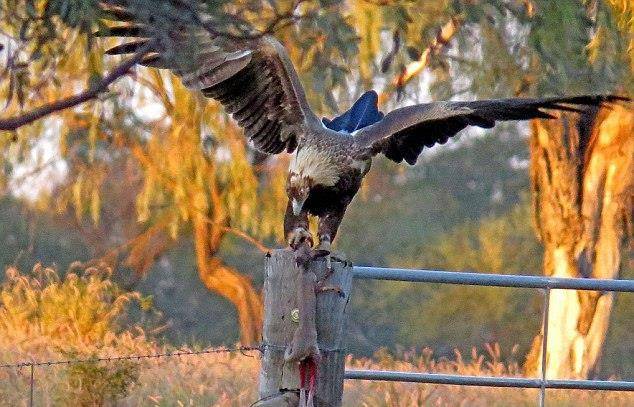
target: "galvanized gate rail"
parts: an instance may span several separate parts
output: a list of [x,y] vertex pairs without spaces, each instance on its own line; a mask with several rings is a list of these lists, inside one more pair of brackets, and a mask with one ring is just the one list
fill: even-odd
[[491,377],[371,370],[346,370],[345,379],[391,381],[474,386],[524,388],[540,388],[539,406],[545,406],[545,389],[570,389],[591,390],[634,391],[634,381],[566,380],[546,379],[546,358],[548,346],[548,322],[550,290],[555,289],[624,292],[634,292],[634,280],[612,280],[581,278],[561,278],[530,276],[440,271],[436,270],[418,270],[354,266],[353,271],[354,278],[410,282],[433,283],[539,289],[544,293],[544,302],[542,318],[542,328],[543,336],[541,352],[541,378]]

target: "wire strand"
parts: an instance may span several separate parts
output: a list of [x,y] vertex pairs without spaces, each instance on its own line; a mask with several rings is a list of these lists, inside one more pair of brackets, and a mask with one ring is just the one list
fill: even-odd
[[258,351],[263,352],[263,348],[270,346],[262,344],[258,346],[242,346],[230,348],[214,348],[195,351],[179,351],[158,353],[150,354],[103,357],[79,359],[56,360],[40,361],[26,361],[9,364],[0,364],[0,368],[13,368],[47,366],[82,363],[106,362],[126,360],[161,358],[181,356],[198,355],[220,353],[242,352],[251,351]]

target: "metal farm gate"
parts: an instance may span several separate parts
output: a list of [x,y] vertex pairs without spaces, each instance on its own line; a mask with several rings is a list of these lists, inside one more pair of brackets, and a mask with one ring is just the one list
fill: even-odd
[[540,289],[544,296],[542,315],[541,377],[537,378],[491,377],[373,370],[346,370],[345,379],[391,381],[470,386],[528,388],[540,389],[539,398],[539,405],[544,407],[546,389],[606,390],[611,391],[634,391],[634,381],[572,380],[546,379],[546,358],[548,346],[548,322],[550,290],[556,289],[622,292],[634,293],[634,280],[607,280],[583,278],[558,278],[518,275],[508,275],[427,270],[418,270],[354,266],[353,271],[353,278],[424,283],[443,283],[448,284]]

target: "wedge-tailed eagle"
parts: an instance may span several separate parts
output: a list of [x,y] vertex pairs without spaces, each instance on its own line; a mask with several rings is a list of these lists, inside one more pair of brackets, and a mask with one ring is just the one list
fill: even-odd
[[[104,36],[136,38],[131,41],[111,48],[106,53],[114,55],[135,53],[144,46],[151,45],[140,65],[169,69],[181,78],[186,87],[219,101],[244,131],[245,135],[256,149],[269,154],[292,153],[286,188],[288,201],[284,224],[287,241],[293,248],[304,241],[313,242],[308,226],[308,215],[319,217],[318,236],[320,250],[329,251],[347,207],[357,193],[374,157],[381,154],[398,163],[404,161],[413,166],[425,147],[442,144],[468,126],[491,128],[499,121],[555,118],[548,111],[579,111],[580,106],[595,106],[626,98],[610,95],[590,95],[542,98],[518,98],[472,101],[442,101],[403,107],[384,114],[377,109],[377,93],[371,90],[363,94],[348,111],[333,119],[319,119],[310,107],[298,76],[284,47],[272,36],[263,36],[251,39],[230,38],[214,33],[203,27],[174,30],[169,36],[169,46],[151,25],[136,22],[131,14],[121,6],[123,1],[104,1],[112,15],[125,23],[108,29]],[[182,63],[183,53],[189,61]],[[186,53],[175,51],[182,47]]]

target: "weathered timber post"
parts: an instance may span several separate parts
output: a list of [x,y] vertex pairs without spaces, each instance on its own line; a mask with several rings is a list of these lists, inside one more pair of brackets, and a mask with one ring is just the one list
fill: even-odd
[[[261,401],[255,406],[297,406],[300,385],[298,363],[284,362],[284,352],[291,341],[297,325],[297,297],[299,269],[296,264],[293,252],[288,249],[274,251],[266,257],[264,289],[264,316],[263,339],[264,351],[259,382],[259,394]],[[350,264],[333,259],[332,264],[334,271],[326,282],[327,285],[341,287],[342,295],[332,291],[317,293],[316,316],[317,340],[322,358],[320,362],[317,377],[317,388],[314,399],[314,406],[340,407],[343,390],[344,365],[346,353],[343,347],[344,337],[343,333],[352,282],[352,268]],[[324,260],[319,259],[311,262],[310,269],[320,279],[327,274]]]

